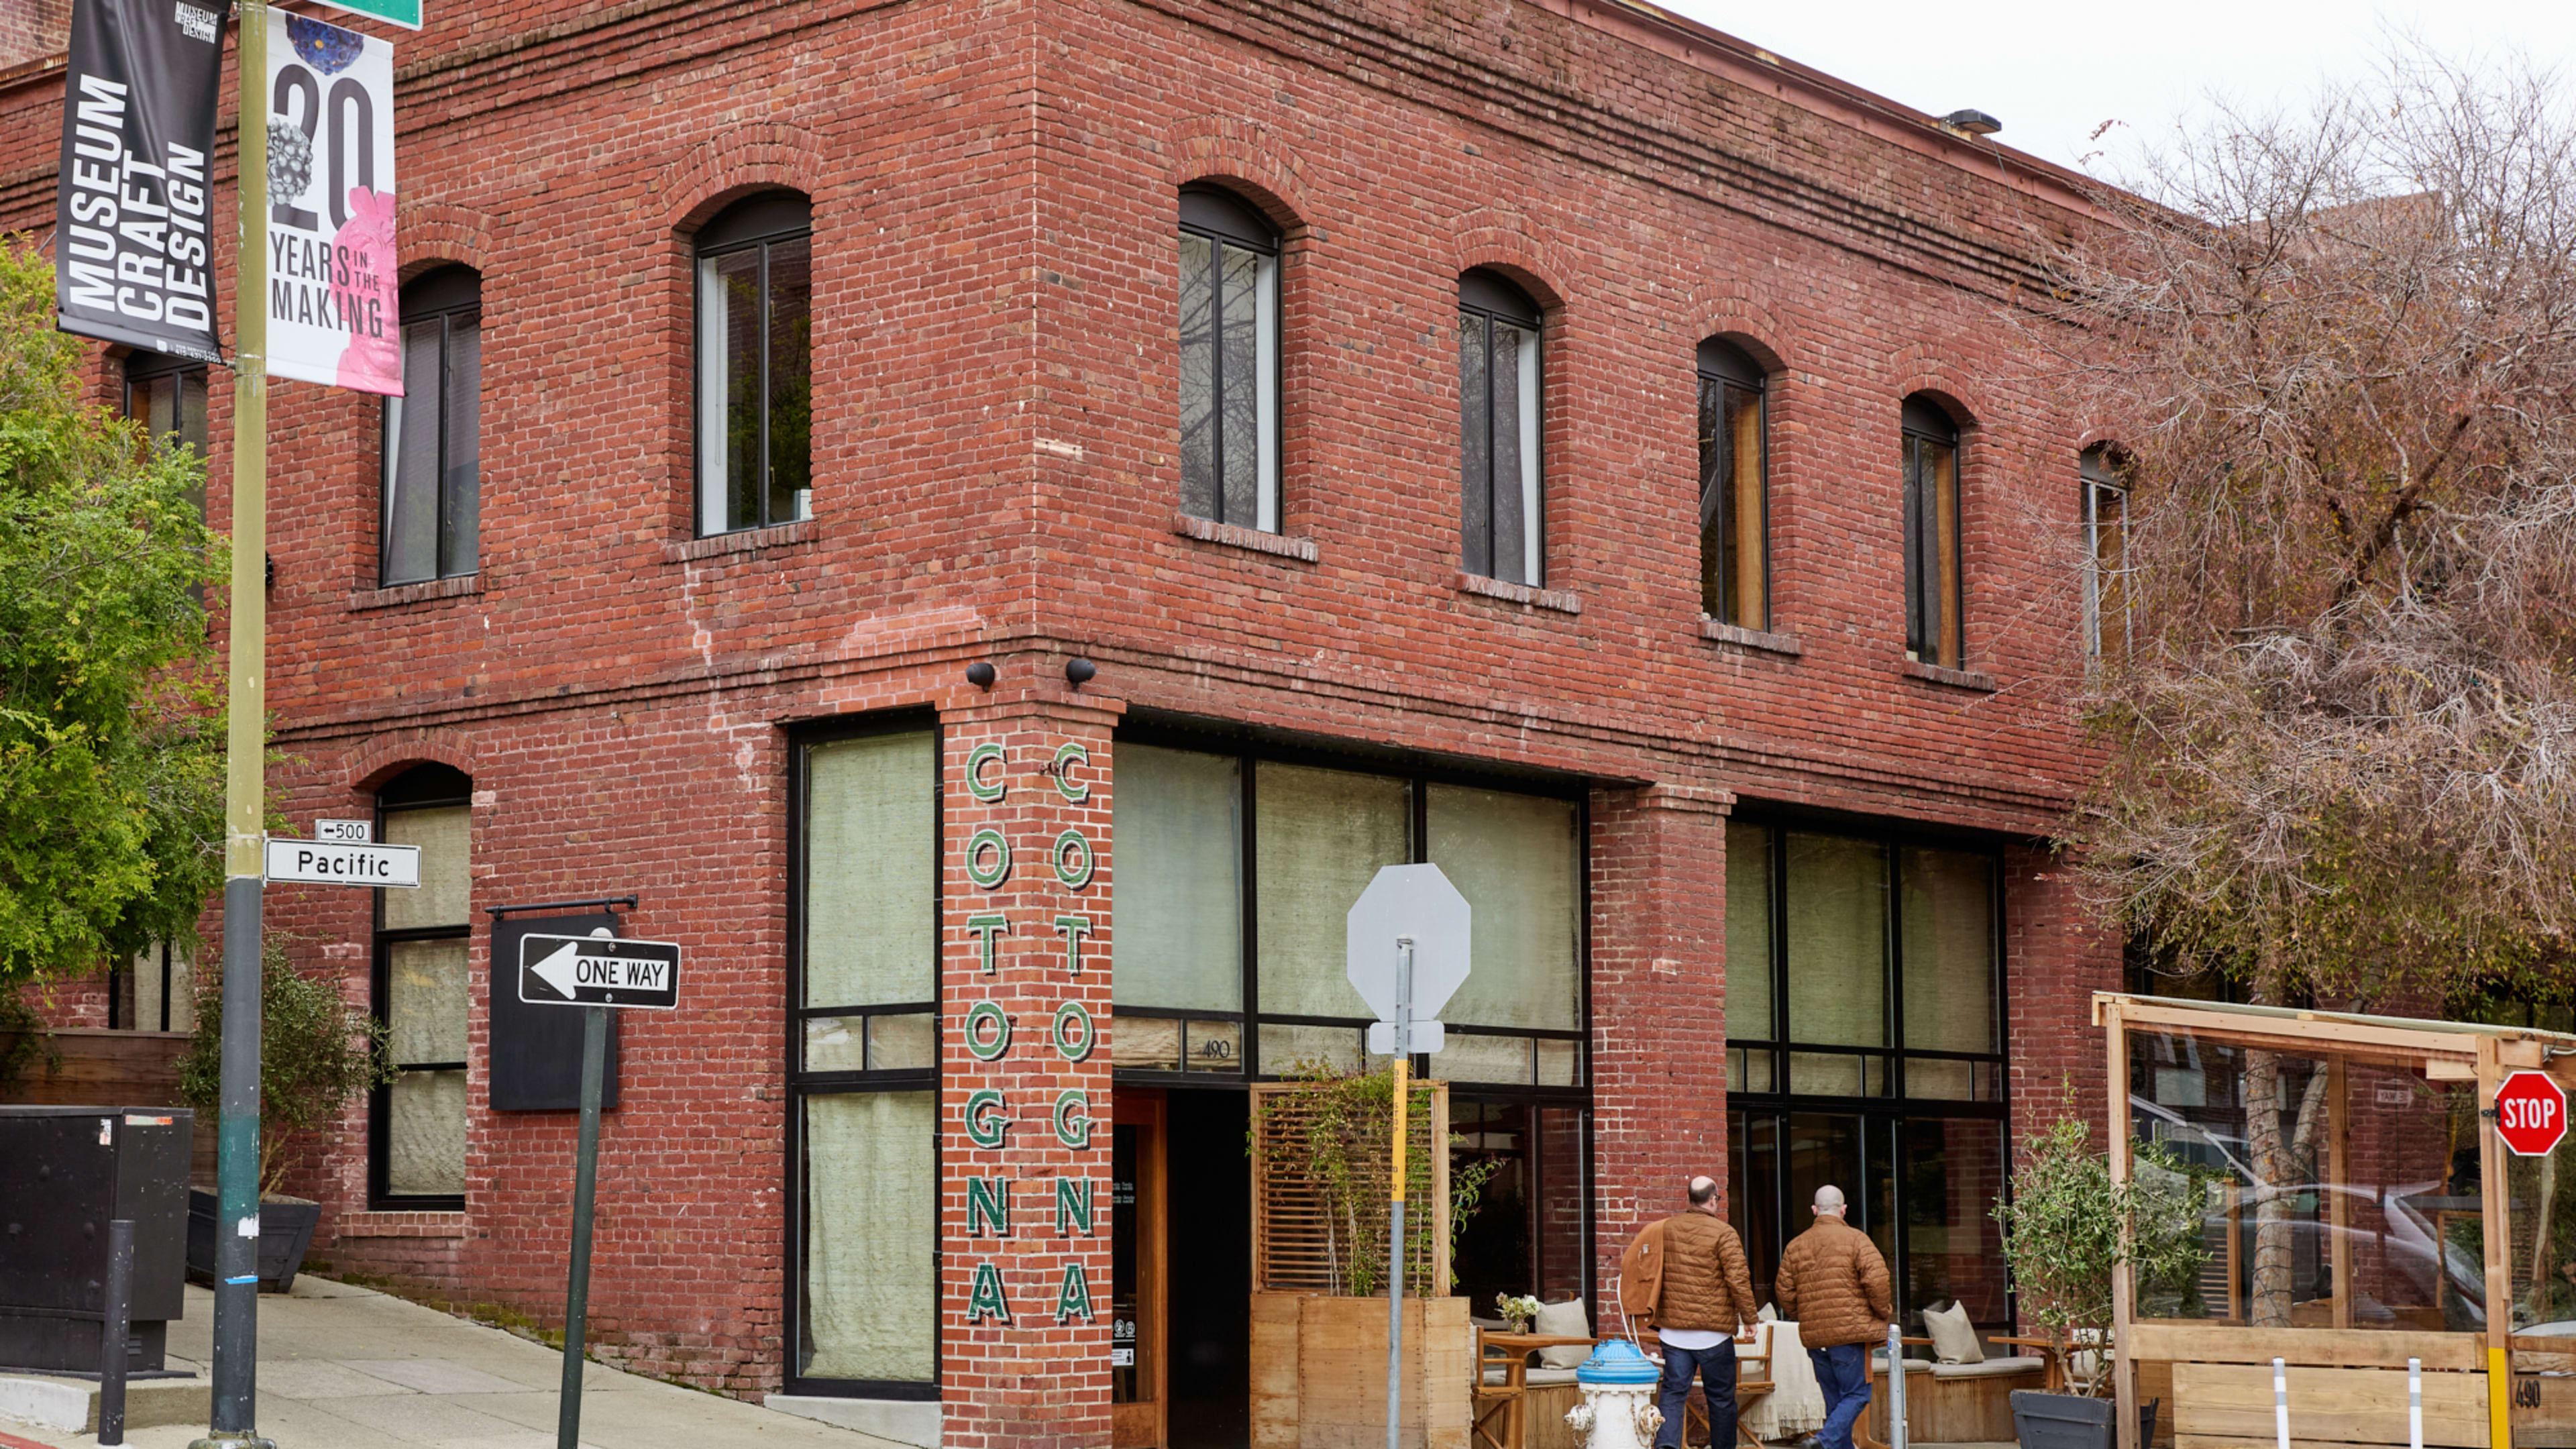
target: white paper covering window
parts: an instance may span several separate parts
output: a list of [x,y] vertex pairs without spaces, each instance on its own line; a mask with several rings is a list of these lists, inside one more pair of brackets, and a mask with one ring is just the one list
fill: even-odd
[[863,1092],[804,1097],[803,1301],[799,1359],[801,1375],[813,1378],[919,1382],[934,1377],[936,1334],[937,1179],[935,1174],[936,1094],[928,1092]]
[[1118,876],[1113,909],[1113,1002],[1119,1006],[1222,1011],[1241,1010],[1241,764],[1235,757],[1123,744],[1117,749],[1113,820]]

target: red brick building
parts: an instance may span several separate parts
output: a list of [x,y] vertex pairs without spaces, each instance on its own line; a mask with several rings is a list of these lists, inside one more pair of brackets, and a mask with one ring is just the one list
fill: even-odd
[[[729,4],[455,0],[397,43],[407,401],[285,384],[271,407],[273,797],[291,822],[360,817],[425,849],[419,893],[272,887],[268,919],[390,1021],[401,1077],[302,1166],[328,1264],[545,1319],[559,1314],[574,1123],[548,1073],[561,1038],[492,959],[497,909],[566,902],[687,950],[682,1007],[621,1020],[619,1098],[605,1131],[592,1340],[621,1362],[736,1394],[832,1398],[881,1432],[929,1444],[1243,1444],[1246,1081],[1310,1061],[1358,1064],[1366,1011],[1343,980],[1342,911],[1381,864],[1437,861],[1476,907],[1476,974],[1445,1015],[1458,1151],[1504,1160],[1461,1249],[1461,1291],[1597,1296],[1632,1230],[1717,1172],[1764,1275],[1814,1184],[1839,1181],[1895,1263],[1909,1312],[1954,1297],[1989,1325],[2010,1318],[1987,1216],[2008,1140],[2100,1067],[2082,1003],[2120,967],[2039,848],[2087,765],[2064,695],[2086,658],[2084,420],[2016,376],[2016,305],[2087,207],[2068,174],[1720,34],[1608,0],[1459,8],[1376,0]],[[0,71],[0,226],[50,224],[60,59]],[[214,516],[227,509],[227,381],[106,356],[101,390],[209,444]],[[116,987],[128,1022],[162,991],[150,965]]]

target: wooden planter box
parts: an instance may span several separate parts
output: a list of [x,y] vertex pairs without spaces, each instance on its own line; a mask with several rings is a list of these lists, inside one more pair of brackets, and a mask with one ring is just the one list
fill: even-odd
[[[1384,1449],[1388,1308],[1387,1299],[1257,1293],[1251,1296],[1251,1449]],[[1404,1309],[1401,1445],[1428,1449],[1467,1449],[1474,1340],[1465,1298],[1407,1298]]]

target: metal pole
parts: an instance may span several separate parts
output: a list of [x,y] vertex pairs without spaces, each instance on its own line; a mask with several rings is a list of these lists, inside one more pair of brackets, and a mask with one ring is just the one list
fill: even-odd
[[2420,1357],[2410,1357],[2408,1364],[2409,1386],[2409,1449],[2424,1449],[2422,1391],[2422,1366]]
[[1892,1322],[1888,1327],[1887,1340],[1890,1391],[1889,1398],[1890,1431],[1888,1437],[1892,1449],[1907,1449],[1906,1383],[1902,1355],[1901,1326]]
[[134,1259],[134,1222],[122,1218],[110,1220],[101,1343],[98,1446],[124,1445],[131,1294]]
[[2287,1401],[2285,1359],[2277,1357],[2272,1360],[2275,1407],[2277,1449],[2290,1449],[2290,1434]]
[[254,1432],[258,1228],[265,712],[266,252],[266,0],[241,0],[238,49],[237,178],[238,235],[235,256],[232,514],[226,809],[227,831],[217,1163],[218,1197],[210,1434],[191,1449],[270,1449]]
[[592,1243],[594,1193],[609,1007],[585,1006],[580,1121],[565,1334],[559,1402],[558,1449],[578,1449],[584,1365],[583,1348]]
[[1399,1449],[1402,1372],[1402,1310],[1405,1278],[1406,1154],[1409,1111],[1410,1026],[1415,943],[1407,936],[1396,941],[1400,956],[1391,1047],[1393,1051],[1393,1107],[1388,1288],[1389,1306],[1386,1449]]

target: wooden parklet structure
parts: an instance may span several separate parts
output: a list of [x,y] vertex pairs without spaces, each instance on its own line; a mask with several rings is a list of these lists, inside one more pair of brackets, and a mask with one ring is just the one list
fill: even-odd
[[2408,1445],[2409,1359],[2422,1363],[2423,1443],[2448,1449],[2558,1449],[2576,1445],[2576,1133],[2547,1158],[2512,1157],[2494,1130],[2496,1085],[2517,1070],[2541,1070],[2576,1086],[2576,1038],[2542,1031],[2102,993],[2093,1008],[2108,1045],[2111,1168],[2118,1179],[2154,1170],[2138,1162],[2133,1141],[2161,1142],[2189,1168],[2182,1185],[2200,1211],[2205,1263],[2190,1279],[2146,1284],[2124,1271],[2116,1287],[2114,1365],[2121,1449],[2139,1449],[2139,1406],[2157,1400],[2156,1443],[2179,1449],[2262,1449],[2275,1443],[2274,1358],[2285,1360],[2290,1437],[2297,1445]]

